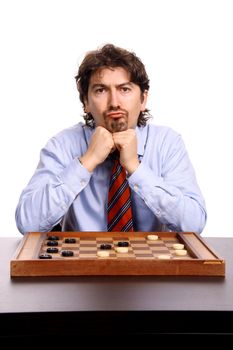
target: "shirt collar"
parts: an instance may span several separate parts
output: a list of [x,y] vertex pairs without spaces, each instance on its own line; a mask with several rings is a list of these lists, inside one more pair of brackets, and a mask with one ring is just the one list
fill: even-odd
[[141,158],[144,154],[144,152],[146,145],[148,130],[148,125],[144,126],[138,127],[136,127],[137,141],[137,150],[138,156],[141,156]]

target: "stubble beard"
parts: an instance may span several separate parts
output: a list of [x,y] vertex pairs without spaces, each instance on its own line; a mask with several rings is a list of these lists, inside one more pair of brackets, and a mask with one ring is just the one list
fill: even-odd
[[127,111],[123,111],[125,112],[124,115],[118,118],[115,118],[108,116],[104,113],[104,117],[105,125],[106,129],[112,133],[117,132],[124,131],[128,129],[128,115]]
[[119,118],[115,119],[109,118],[110,119],[106,121],[106,126],[109,131],[113,133],[116,132],[124,131],[128,129],[128,124],[126,119],[124,118]]

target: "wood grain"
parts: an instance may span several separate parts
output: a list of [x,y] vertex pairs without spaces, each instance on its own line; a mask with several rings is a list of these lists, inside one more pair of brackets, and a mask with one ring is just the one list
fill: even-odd
[[[155,233],[151,232],[136,232],[132,233],[112,232],[57,232],[49,233],[32,232],[25,234],[14,256],[10,262],[10,269],[11,277],[36,276],[71,276],[94,275],[135,275],[139,276],[147,275],[208,276],[225,276],[225,260],[218,255],[200,236],[192,232],[155,232],[159,237],[159,241],[153,242],[147,241],[147,235]],[[60,254],[54,254],[52,259],[46,260],[39,259],[39,253],[45,252],[47,239],[47,235],[56,235],[59,239],[59,250],[66,249],[72,249],[72,245],[64,244],[64,238],[71,237],[77,239],[77,243],[74,249],[74,257],[63,258]],[[108,258],[99,258],[96,254],[101,241],[104,242],[112,242],[113,248],[112,252]],[[114,250],[114,246],[118,240],[128,240],[130,244],[129,254],[117,254]],[[180,242],[184,244],[185,248],[188,252],[188,256],[176,257],[172,248],[172,242]],[[161,251],[164,254],[170,254],[171,258],[167,260],[161,260],[157,257]]]

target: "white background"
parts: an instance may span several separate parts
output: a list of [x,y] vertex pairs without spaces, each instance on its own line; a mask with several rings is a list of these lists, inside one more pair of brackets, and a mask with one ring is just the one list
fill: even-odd
[[38,163],[40,150],[51,136],[81,120],[82,109],[79,101],[74,79],[78,66],[86,52],[109,42],[133,51],[140,57],[146,66],[151,86],[148,107],[154,117],[154,123],[170,126],[181,133],[196,171],[197,178],[206,201],[208,212],[208,221],[202,236],[216,236],[220,237],[233,236],[231,221],[233,217],[233,182],[232,157],[233,143],[232,132],[233,106],[233,1],[221,0],[132,0],[100,0],[96,1],[60,0],[0,0],[0,96],[1,134],[0,140],[1,182],[1,192],[0,211],[1,215],[0,236],[19,236],[15,223],[15,209],[21,192],[28,182]]

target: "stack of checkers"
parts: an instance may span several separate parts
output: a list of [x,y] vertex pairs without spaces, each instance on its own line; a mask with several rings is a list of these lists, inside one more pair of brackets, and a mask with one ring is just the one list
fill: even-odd
[[121,238],[116,237],[78,238],[80,237],[72,238],[50,236],[43,242],[39,257],[41,259],[62,259],[66,258],[73,259],[96,259],[101,258],[120,259],[124,258],[131,259],[181,259],[185,257],[185,259],[192,259],[188,253],[184,248],[184,245],[179,242],[177,238],[171,237],[163,237],[162,239],[156,235],[149,235],[145,237],[137,237],[136,235],[133,237],[122,236]]
[[115,252],[121,254],[125,254],[129,252],[129,241],[118,241],[116,245],[114,247],[112,244],[108,243],[104,243],[100,244],[99,249],[97,252],[98,257],[109,257],[110,255],[110,251],[113,249],[115,249]]

